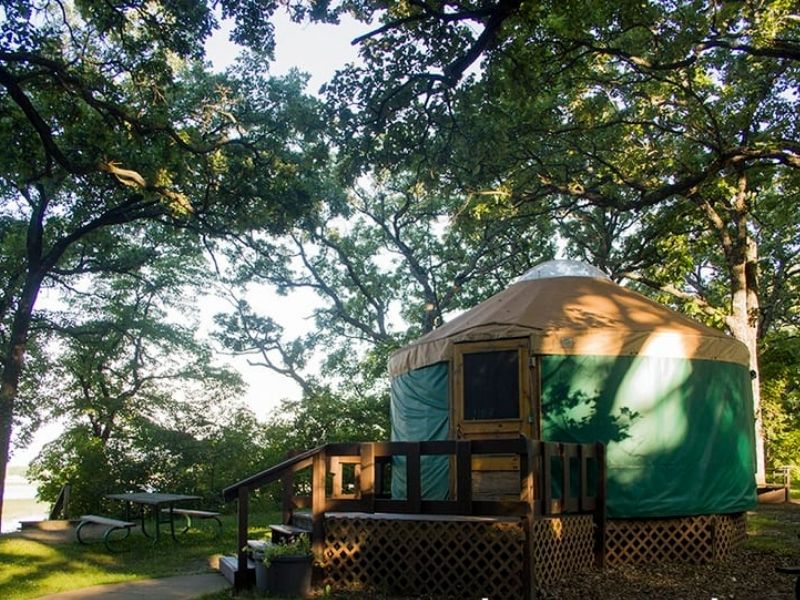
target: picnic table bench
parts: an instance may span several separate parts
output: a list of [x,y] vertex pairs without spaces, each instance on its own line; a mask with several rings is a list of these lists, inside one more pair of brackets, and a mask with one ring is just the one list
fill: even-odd
[[135,522],[120,520],[98,515],[81,515],[80,522],[76,529],[76,537],[78,542],[82,544],[88,544],[88,542],[81,537],[81,532],[86,525],[93,524],[100,525],[106,527],[103,538],[104,543],[109,552],[116,552],[110,544],[110,537],[113,532],[123,530],[126,532],[124,537],[120,538],[117,542],[126,539],[130,533],[131,528],[135,526]]
[[[201,500],[200,496],[170,493],[148,492],[131,492],[133,493],[106,494],[105,497],[109,499],[124,502],[126,518],[130,518],[132,505],[139,505],[138,518],[143,534],[153,539],[153,544],[159,543],[161,524],[169,524],[169,532],[174,541],[177,541],[174,526],[174,516],[176,512],[175,503]],[[148,531],[147,507],[152,515],[152,525],[154,530]],[[161,513],[162,509],[166,509],[166,513]]]
[[222,523],[219,517],[220,517],[221,513],[217,512],[192,509],[174,508],[166,508],[161,511],[166,513],[170,512],[174,515],[180,515],[186,518],[186,525],[180,533],[186,533],[192,525],[192,520],[193,518],[201,520],[211,519],[217,522],[220,532],[222,528]]

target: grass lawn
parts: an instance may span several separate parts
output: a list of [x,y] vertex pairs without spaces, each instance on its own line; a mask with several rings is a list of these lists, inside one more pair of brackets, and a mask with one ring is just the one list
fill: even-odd
[[[210,521],[200,522],[198,527],[179,537],[180,543],[174,543],[168,534],[155,546],[136,530],[125,540],[113,546],[127,551],[110,554],[101,541],[88,545],[82,545],[74,541],[73,531],[66,532],[61,543],[50,541],[38,541],[23,537],[19,534],[0,535],[0,598],[7,600],[23,600],[49,594],[96,585],[140,579],[201,572],[212,570],[213,556],[236,553],[236,527],[235,516],[224,516],[222,534],[216,535],[217,525]],[[252,538],[264,536],[268,530],[268,524],[280,522],[280,513],[251,514],[250,525]]]

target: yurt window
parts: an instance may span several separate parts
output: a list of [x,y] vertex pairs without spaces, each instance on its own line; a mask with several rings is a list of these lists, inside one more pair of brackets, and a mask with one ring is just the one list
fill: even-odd
[[506,433],[510,435],[530,434],[530,385],[528,344],[526,339],[511,339],[457,344],[455,348],[454,391],[454,421],[457,437],[472,435]]
[[465,354],[463,359],[464,399],[464,419],[469,420],[519,419],[519,364],[518,353],[515,349],[505,351],[481,352]]

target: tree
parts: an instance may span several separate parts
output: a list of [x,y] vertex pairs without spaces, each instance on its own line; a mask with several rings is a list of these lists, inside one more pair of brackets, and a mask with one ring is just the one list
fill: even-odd
[[[503,288],[532,264],[553,256],[552,227],[516,210],[505,219],[482,218],[489,210],[500,211],[505,199],[493,195],[470,197],[440,194],[412,175],[398,174],[377,178],[352,189],[347,202],[329,207],[282,238],[247,237],[247,244],[230,247],[229,263],[238,266],[230,285],[269,284],[285,294],[300,289],[313,289],[322,303],[314,312],[316,329],[306,337],[287,339],[281,324],[261,314],[232,288],[232,313],[217,315],[218,337],[226,347],[238,354],[252,356],[251,364],[262,366],[296,381],[303,391],[303,402],[284,404],[292,424],[298,427],[308,419],[318,424],[313,429],[330,441],[340,434],[320,424],[323,410],[336,406],[331,415],[348,415],[354,405],[368,415],[383,414],[376,432],[388,433],[387,359],[391,351],[440,325],[451,313],[472,305],[477,299]],[[360,435],[371,429],[355,429],[339,423],[347,431]],[[309,376],[309,363],[324,375]],[[293,438],[285,431],[278,438]]]
[[[229,415],[243,413],[232,400],[243,388],[238,375],[214,365],[210,349],[195,338],[196,323],[186,318],[192,306],[183,298],[196,298],[204,266],[197,249],[187,244],[185,254],[160,254],[156,238],[142,248],[150,257],[140,269],[111,278],[92,277],[82,291],[72,292],[69,306],[60,313],[50,347],[53,376],[50,386],[39,388],[39,411],[46,411],[66,424],[64,432],[39,456],[31,473],[41,481],[40,496],[52,502],[64,483],[71,483],[78,505],[88,510],[102,500],[102,492],[151,486],[173,485],[178,489],[191,482],[195,489],[211,496],[232,480],[223,479],[218,471],[218,450],[224,450],[230,438],[225,425]],[[183,315],[180,324],[175,322],[175,314]],[[232,478],[239,468],[227,475]]]
[[[1,4],[4,18],[0,23],[0,135],[5,148],[0,166],[0,186],[3,258],[0,306],[2,369],[0,376],[0,499],[32,324],[42,286],[66,286],[80,274],[127,270],[126,257],[108,253],[116,236],[138,236],[149,224],[161,225],[161,240],[168,244],[174,232],[234,233],[257,224],[267,231],[279,231],[298,216],[312,209],[317,197],[314,165],[327,159],[317,106],[302,96],[302,80],[295,75],[276,82],[250,75],[247,64],[228,75],[209,75],[195,59],[202,54],[202,41],[213,25],[211,9],[200,1],[181,5],[134,1],[125,5],[54,2],[36,6],[10,0]],[[243,27],[255,38],[259,27],[240,18]]]
[[[725,328],[750,349],[752,371],[758,375],[758,343],[762,336],[763,294],[757,273],[761,258],[754,234],[758,217],[788,225],[782,233],[797,236],[784,205],[773,205],[775,214],[761,217],[770,197],[795,194],[800,160],[797,125],[800,44],[793,9],[785,3],[607,2],[525,5],[515,0],[501,0],[491,4],[362,3],[351,9],[356,16],[379,14],[383,24],[359,39],[365,65],[347,67],[328,87],[329,100],[342,124],[342,143],[353,160],[349,171],[356,176],[365,165],[409,164],[420,171],[434,171],[447,188],[471,192],[506,193],[517,207],[535,206],[567,222],[580,222],[591,207],[642,216],[645,223],[638,231],[657,247],[676,238],[670,228],[701,228],[706,249],[712,236],[717,252],[715,286],[725,281],[714,297],[697,295],[698,283],[707,288],[709,281],[659,278],[651,252],[649,259],[639,252],[618,263],[653,267],[625,273],[660,290],[672,290],[722,317]],[[758,379],[754,380],[758,437],[762,438]],[[758,444],[758,479],[764,476],[763,444]],[[701,269],[702,258],[691,271],[692,276]],[[424,146],[424,155],[411,149]]]

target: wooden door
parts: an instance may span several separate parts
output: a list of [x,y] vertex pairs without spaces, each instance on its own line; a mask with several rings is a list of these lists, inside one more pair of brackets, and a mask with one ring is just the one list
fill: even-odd
[[532,407],[530,355],[528,339],[517,339],[464,343],[455,345],[454,362],[454,393],[453,404],[455,437],[467,439],[517,437],[522,433],[532,437],[534,430],[535,412]]
[[[453,435],[458,439],[514,438],[522,434],[532,437],[538,434],[537,417],[539,412],[532,406],[531,361],[528,339],[525,338],[465,343],[455,345],[452,413]],[[473,458],[473,494],[477,497],[487,497],[484,491],[493,497],[513,496],[519,489],[519,460],[517,456],[500,455]]]

